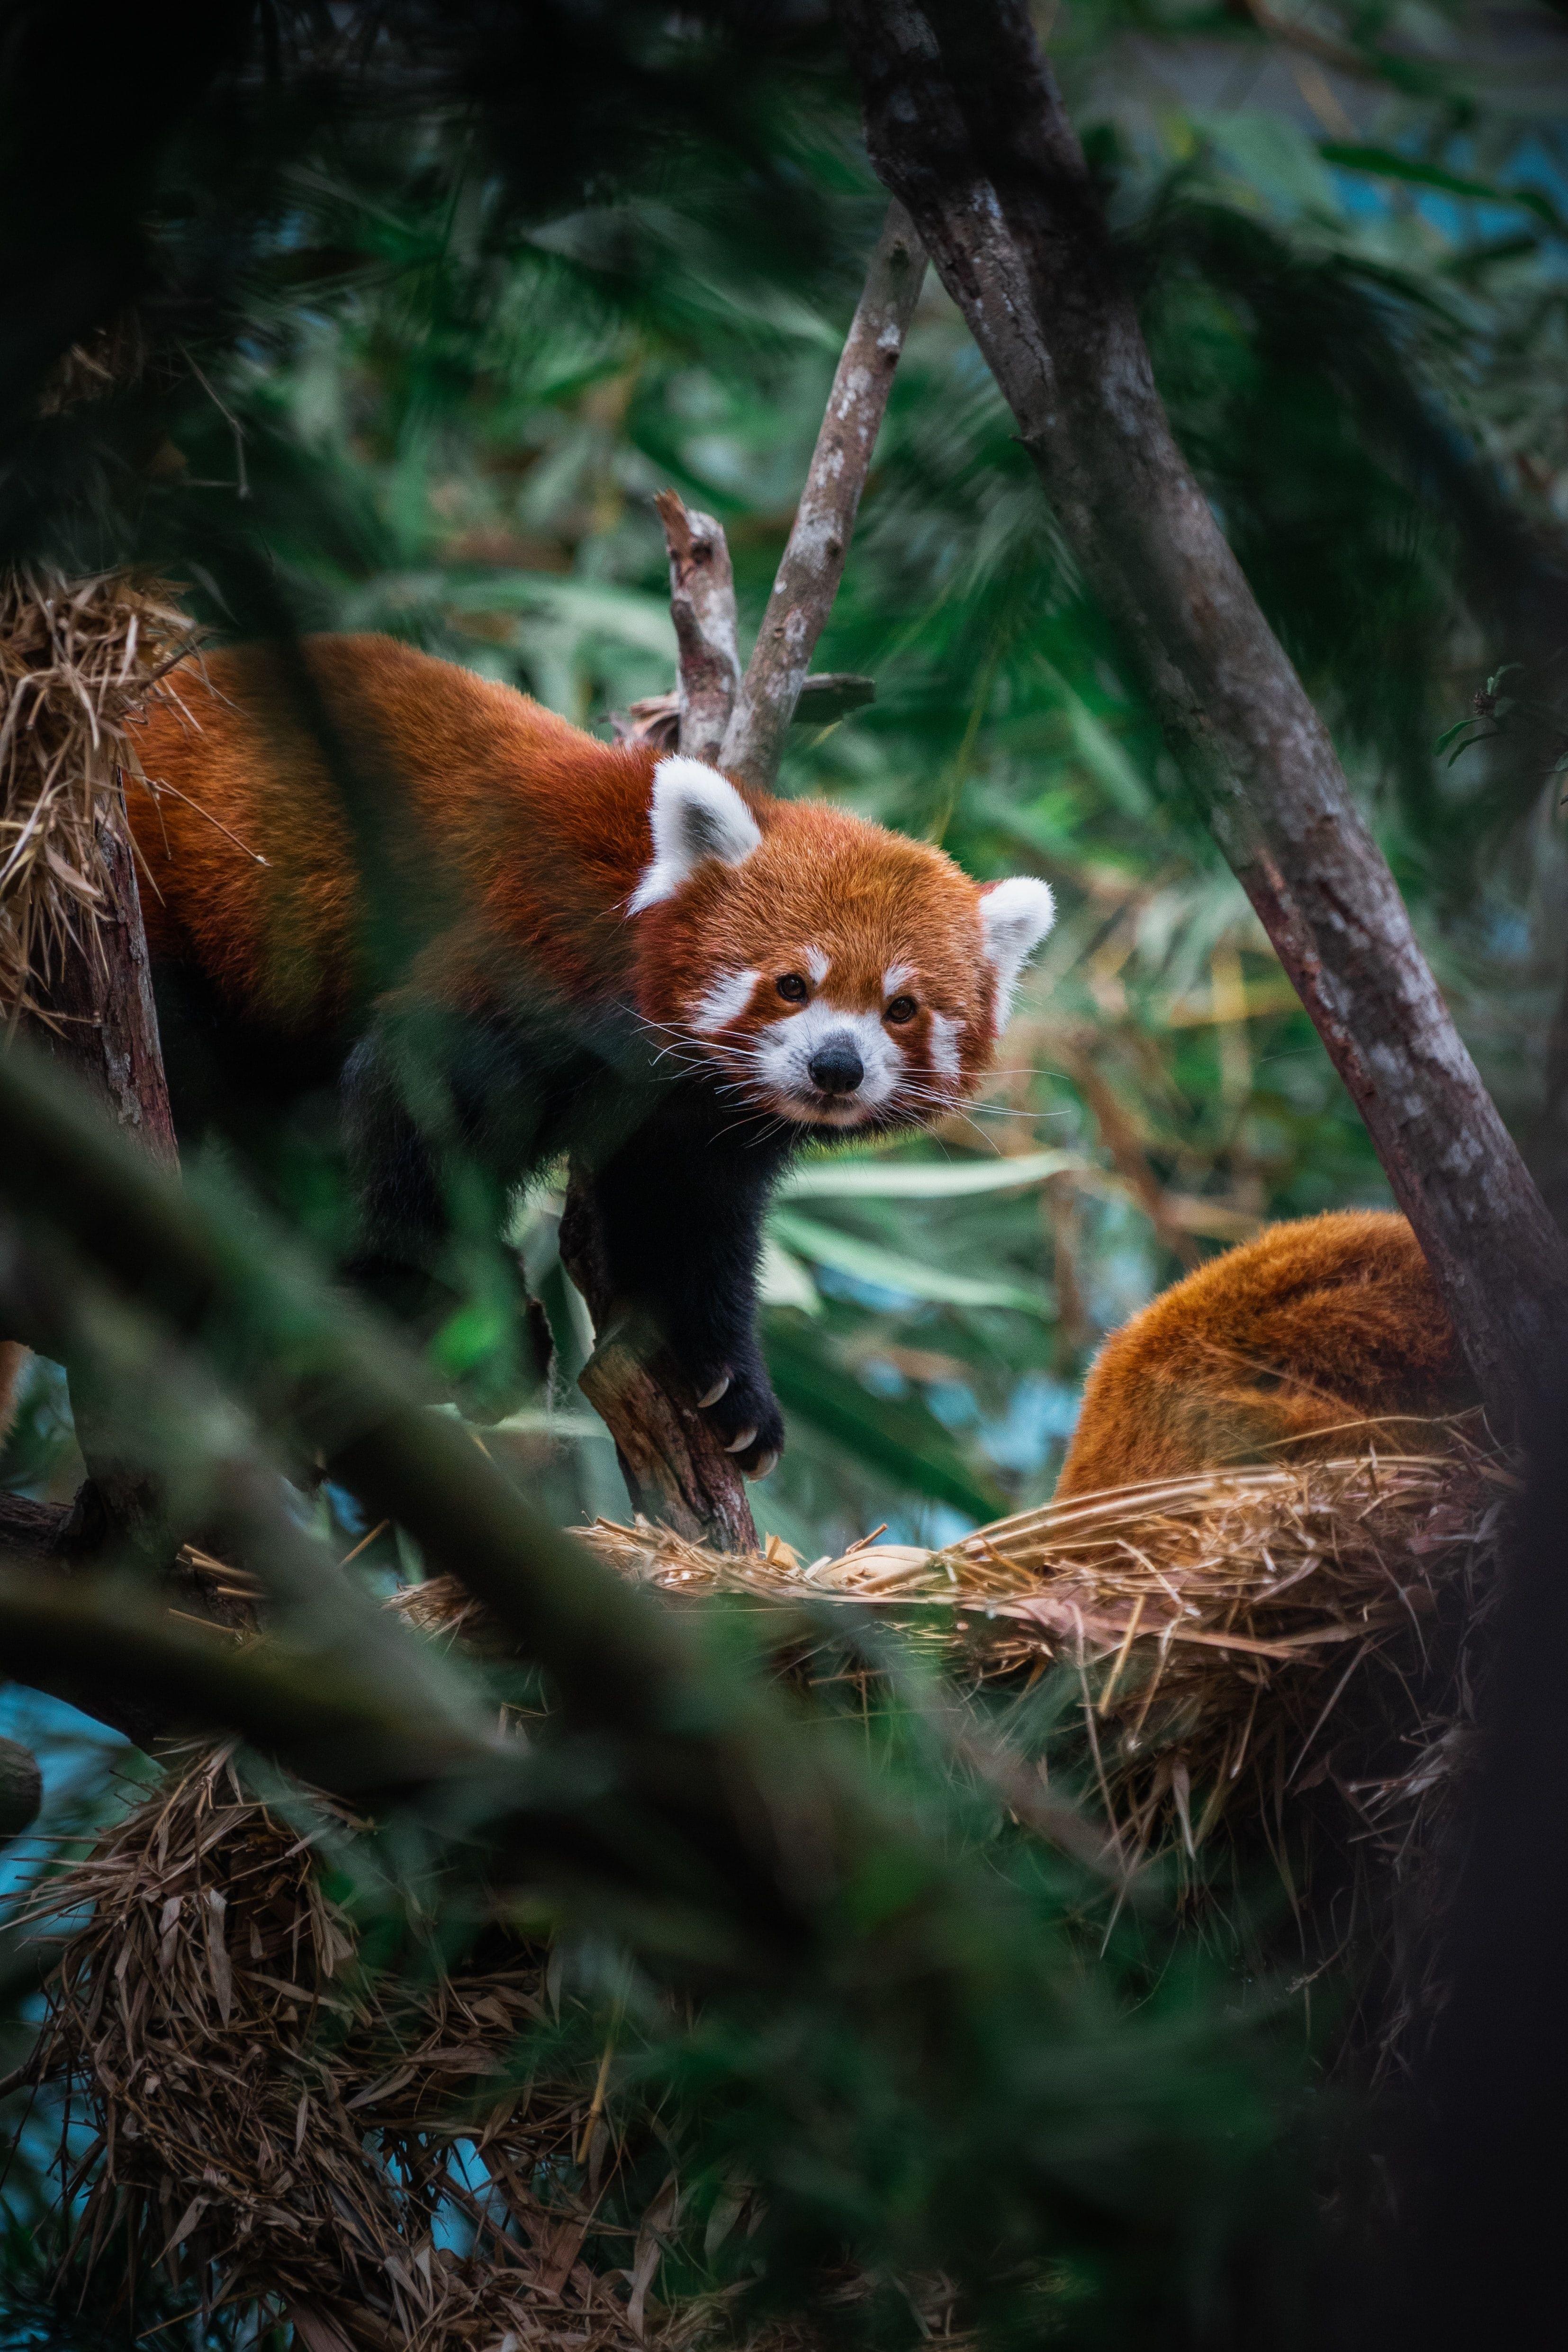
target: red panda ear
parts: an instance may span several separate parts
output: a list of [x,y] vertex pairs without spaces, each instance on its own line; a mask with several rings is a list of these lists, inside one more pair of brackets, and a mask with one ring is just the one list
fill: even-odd
[[688,757],[674,755],[660,761],[655,769],[649,814],[654,855],[626,905],[628,915],[671,898],[706,859],[715,858],[729,866],[740,865],[761,845],[761,831],[739,792],[717,771]]
[[1026,961],[1047,934],[1055,919],[1055,898],[1047,884],[1036,877],[1017,877],[992,885],[981,893],[980,905],[983,951],[994,971],[996,983],[994,1025],[999,1033],[1008,1017],[1017,981]]

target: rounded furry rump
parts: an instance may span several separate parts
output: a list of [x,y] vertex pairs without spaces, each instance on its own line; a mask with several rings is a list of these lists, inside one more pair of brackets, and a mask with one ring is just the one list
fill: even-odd
[[[1345,1423],[1368,1419],[1442,1417],[1474,1403],[1475,1391],[1431,1273],[1406,1219],[1388,1212],[1342,1211],[1280,1224],[1211,1261],[1161,1295],[1106,1342],[1089,1377],[1081,1413],[1056,1492],[1062,1496],[1263,1459],[1321,1456],[1342,1445]],[[1408,1427],[1390,1434],[1395,1450],[1407,1450],[1415,1433]]]

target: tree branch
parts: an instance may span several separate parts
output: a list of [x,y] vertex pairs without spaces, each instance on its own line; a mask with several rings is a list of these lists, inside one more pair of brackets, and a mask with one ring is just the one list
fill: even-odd
[[[426,1404],[420,1371],[385,1327],[319,1286],[282,1238],[186,1197],[110,1129],[89,1104],[19,1047],[0,1059],[0,1192],[35,1250],[58,1250],[160,1325],[167,1339],[198,1341],[215,1381],[231,1381],[264,1423],[315,1454],[377,1520],[391,1519],[417,1542],[432,1570],[451,1574],[489,1608],[523,1655],[548,1673],[566,1732],[589,1731],[596,1743],[585,1789],[540,1790],[579,1860],[597,1835],[606,1872],[658,1892],[667,1916],[675,1877],[700,1906],[760,1921],[759,1952],[774,1964],[843,1850],[886,1834],[876,1800],[858,1796],[797,1715],[757,1676],[713,1659],[700,1629],[626,1582],[531,1507],[462,1425]],[[153,1605],[116,1580],[0,1574],[0,1654],[29,1680],[69,1671],[100,1685],[128,1675],[163,1703],[231,1725],[331,1787],[425,1776],[430,1762],[477,1763],[473,1733],[438,1701],[433,1677],[416,1707],[386,1690],[383,1662],[347,1638],[330,1648],[267,1640],[235,1650],[217,1634],[184,1637]],[[397,1725],[416,1715],[417,1760],[397,1747]]]
[[719,765],[755,787],[771,788],[778,772],[786,734],[815,650],[837,591],[894,373],[923,278],[926,259],[907,211],[895,200],[871,257],[865,285],[838,365],[795,521],[720,753]]
[[48,958],[48,970],[36,976],[36,995],[46,1018],[27,1020],[26,1027],[46,1054],[82,1075],[121,1128],[141,1141],[156,1163],[174,1169],[178,1156],[154,1007],[149,954],[133,856],[122,809],[98,827],[102,897],[85,938]]
[[[83,1369],[103,1407],[102,1432],[116,1458],[129,1465],[158,1500],[159,1553],[172,1563],[154,1592],[164,1606],[192,1580],[178,1559],[187,1540],[208,1545],[256,1578],[268,1630],[316,1656],[353,1656],[361,1672],[374,1677],[383,1703],[423,1722],[444,1716],[479,1735],[484,1728],[458,1676],[383,1610],[333,1556],[321,1538],[300,1525],[279,1466],[267,1458],[244,1418],[226,1399],[215,1397],[211,1368],[198,1350],[181,1344],[153,1318],[111,1297],[100,1275],[44,1233],[21,1248],[9,1221],[0,1219],[0,1314],[28,1329],[49,1357]],[[114,1721],[143,1747],[171,1727],[132,1680],[116,1694]]]
[[209,1633],[177,1623],[163,1608],[109,1579],[68,1580],[0,1567],[0,1638],[10,1676],[68,1696],[89,1711],[130,1684],[162,1719],[236,1730],[318,1785],[343,1790],[435,1779],[461,1767],[494,1769],[502,1752],[480,1722],[470,1727],[447,1711],[410,1706],[407,1689],[388,1693],[375,1670],[340,1651],[329,1654],[266,1638],[239,1647],[218,1628]]
[[[122,805],[98,824],[100,896],[90,920],[80,921],[81,937],[58,940],[33,987],[39,1013],[24,1017],[23,1026],[50,1059],[81,1076],[121,1129],[139,1142],[159,1166],[175,1170],[178,1157],[153,1000],[150,960],[134,860]],[[127,1547],[156,1568],[168,1565],[161,1496],[145,1473],[120,1457],[104,1424],[104,1409],[85,1363],[67,1361],[73,1422],[89,1481],[79,1496],[63,1549],[78,1559],[101,1549]]]
[[[895,202],[878,242],[836,375],[795,523],[744,680],[740,677],[732,569],[721,525],[666,489],[655,501],[666,535],[679,656],[679,748],[685,755],[721,765],[760,788],[772,785],[813,654],[836,595],[895,367],[923,277],[925,261],[903,208]],[[561,1231],[562,1262],[589,1306],[599,1342],[578,1383],[613,1436],[633,1505],[691,1538],[727,1550],[756,1549],[758,1537],[741,1475],[668,1366],[640,1353],[629,1330],[616,1328],[590,1194],[574,1172]],[[833,715],[869,698],[868,681],[834,676],[816,682]],[[668,713],[658,698],[631,714],[634,738],[659,740]]]
[[669,561],[671,612],[679,646],[679,751],[693,759],[716,763],[741,684],[732,568],[722,527],[714,518],[686,507],[674,488],[659,493],[654,501],[664,528]]
[[[756,1549],[759,1539],[741,1475],[671,1367],[639,1352],[631,1332],[616,1319],[592,1194],[581,1171],[574,1167],[558,1239],[563,1265],[588,1307],[598,1342],[577,1384],[612,1435],[633,1510],[661,1520],[687,1538],[729,1551]],[[711,763],[716,761],[741,681],[732,570],[722,526],[712,517],[688,508],[672,488],[655,499],[668,549],[671,605],[679,647],[676,747],[685,755]],[[664,740],[668,720],[659,697],[633,713],[635,736]]]
[[757,1549],[760,1542],[741,1473],[672,1368],[656,1357],[645,1362],[631,1329],[617,1325],[591,1197],[579,1173],[574,1170],[560,1229],[559,1245],[563,1265],[588,1306],[599,1340],[577,1383],[611,1433],[634,1509],[661,1520],[684,1536],[730,1552]]
[[865,103],[868,143],[879,175],[904,203],[1008,401],[1073,551],[1161,719],[1167,739],[1370,1131],[1396,1198],[1416,1231],[1489,1406],[1503,1429],[1518,1427],[1540,1365],[1568,1317],[1568,1254],[1445,1007],[1387,866],[1352,796],[1326,731],[1262,614],[1170,427],[1079,143],[1021,0],[840,0],[840,13]]

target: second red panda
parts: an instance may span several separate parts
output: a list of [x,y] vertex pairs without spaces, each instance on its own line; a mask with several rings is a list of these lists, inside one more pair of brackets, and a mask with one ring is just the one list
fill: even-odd
[[1419,1424],[1475,1404],[1477,1392],[1435,1280],[1407,1221],[1390,1212],[1342,1211],[1279,1224],[1210,1261],[1164,1292],[1108,1339],[1090,1371],[1079,1420],[1056,1490],[1058,1499],[1224,1467],[1359,1451],[1373,1441],[1394,1452],[1430,1442]]
[[298,649],[229,649],[174,674],[183,707],[157,709],[138,748],[153,792],[130,795],[162,1016],[245,1089],[262,1071],[342,1068],[346,1123],[362,1199],[359,1271],[386,1287],[437,1271],[450,1240],[453,1169],[479,1170],[498,1213],[528,1170],[568,1145],[589,1159],[613,1288],[650,1314],[742,1467],[761,1475],[783,1444],[783,1427],[752,1328],[761,1219],[771,1185],[791,1154],[813,1139],[916,1127],[954,1109],[985,1073],[1020,971],[1053,920],[1049,887],[1028,877],[978,887],[943,854],[825,804],[757,794],[693,760],[595,740],[514,691],[384,638],[322,636]]

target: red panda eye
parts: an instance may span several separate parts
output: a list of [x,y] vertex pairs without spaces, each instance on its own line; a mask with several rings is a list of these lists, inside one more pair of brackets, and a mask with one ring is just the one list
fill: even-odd
[[787,1002],[799,1003],[805,1001],[810,993],[808,984],[800,974],[790,972],[778,978],[775,984],[778,994]]
[[885,1009],[884,1018],[888,1023],[900,1025],[909,1022],[915,1017],[919,1008],[915,999],[908,995],[900,995],[892,1000]]

